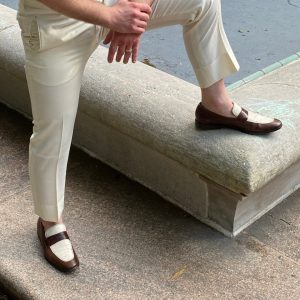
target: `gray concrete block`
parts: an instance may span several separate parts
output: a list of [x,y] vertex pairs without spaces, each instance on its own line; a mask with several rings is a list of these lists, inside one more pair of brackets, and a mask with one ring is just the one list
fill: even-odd
[[[262,101],[246,97],[238,102],[254,110],[258,110],[283,120],[286,126],[278,132],[265,136],[253,136],[230,130],[201,131],[194,128],[194,110],[200,98],[199,89],[191,84],[140,63],[134,65],[106,64],[107,49],[100,47],[92,56],[86,68],[73,140],[74,144],[87,152],[117,169],[131,178],[138,181],[187,211],[202,221],[230,236],[238,233],[279,202],[299,186],[300,180],[295,167],[298,163],[300,156],[300,140],[296,138],[300,126],[299,117],[299,98],[291,99],[294,91],[290,86],[282,99],[275,100],[272,98]],[[23,69],[24,57],[18,27],[10,27],[0,33],[0,101],[30,117],[31,108]],[[255,83],[251,82],[232,93],[238,99],[250,88],[254,96],[257,92]],[[271,76],[277,76],[275,71],[256,81],[261,83]],[[298,60],[292,65],[285,68],[299,68],[300,64]],[[282,189],[274,188],[278,184]],[[0,7],[5,11],[10,9]],[[273,85],[268,87],[273,91]]]

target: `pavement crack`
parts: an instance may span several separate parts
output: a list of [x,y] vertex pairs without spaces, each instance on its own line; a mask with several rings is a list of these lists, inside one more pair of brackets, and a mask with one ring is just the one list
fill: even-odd
[[268,256],[270,252],[276,253],[278,257],[281,257],[294,264],[300,267],[300,262],[291,257],[285,253],[282,252],[277,249],[274,248],[263,242],[254,236],[246,232],[245,232],[239,236],[236,240],[237,243],[243,246],[249,250],[257,253],[264,257]]
[[293,225],[287,221],[283,219],[281,219],[279,220],[287,224],[288,225]]
[[294,0],[287,0],[288,5],[295,7],[300,8],[300,6],[294,3],[293,4]]
[[16,25],[10,25],[5,27],[1,29],[0,28],[0,32],[1,32],[7,29],[15,26]]

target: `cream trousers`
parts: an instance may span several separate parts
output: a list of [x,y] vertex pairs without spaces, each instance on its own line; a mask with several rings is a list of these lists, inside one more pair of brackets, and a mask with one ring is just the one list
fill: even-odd
[[[30,138],[29,151],[29,169],[30,181],[34,204],[35,213],[47,221],[57,221],[64,209],[64,197],[66,172],[75,119],[77,110],[82,76],[86,63],[90,56],[107,34],[108,29],[69,18],[50,9],[39,2],[32,0],[27,0],[40,6],[34,8],[26,6],[26,0],[21,0],[18,16],[26,58],[25,69],[31,101],[33,120],[33,132]],[[239,66],[224,32],[221,15],[220,0],[154,0],[148,30],[165,26],[180,24],[183,28],[183,37],[188,55],[198,80],[200,87],[207,87],[239,69]],[[113,4],[108,2],[104,1],[106,5]]]

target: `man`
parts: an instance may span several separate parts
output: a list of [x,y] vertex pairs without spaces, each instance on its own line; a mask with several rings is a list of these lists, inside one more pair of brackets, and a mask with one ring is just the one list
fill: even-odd
[[33,133],[30,139],[29,156],[29,171],[35,211],[39,217],[37,227],[40,240],[47,260],[58,269],[62,271],[71,271],[80,264],[67,234],[62,218],[66,169],[78,103],[81,81],[86,62],[101,40],[109,44],[108,63],[115,61],[125,63],[137,61],[138,51],[142,34],[147,29],[178,24],[183,25],[183,36],[187,52],[199,82],[202,98],[196,109],[196,124],[200,129],[228,127],[249,133],[266,133],[278,130],[282,125],[280,121],[245,110],[231,100],[226,90],[223,78],[237,71],[239,66],[224,32],[221,15],[220,0],[98,0],[20,0],[18,15],[26,57],[25,69],[31,101],[33,118]]

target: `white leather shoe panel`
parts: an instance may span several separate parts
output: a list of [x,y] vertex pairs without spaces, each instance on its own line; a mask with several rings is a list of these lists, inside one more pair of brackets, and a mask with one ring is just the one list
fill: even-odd
[[239,117],[237,116],[241,113],[242,109],[238,104],[234,103],[233,104],[232,112],[234,116]]
[[[69,239],[64,239],[50,246],[50,248],[55,255],[61,260],[66,262],[72,260],[74,257],[74,253],[72,247],[72,245]],[[63,224],[57,224],[52,226],[45,231],[45,237],[47,238],[60,232],[66,231],[66,226]]]
[[248,111],[248,117],[247,121],[255,123],[265,124],[270,123],[274,121],[274,119],[266,116],[261,115],[257,113],[250,111]]
[[65,239],[58,242],[51,246],[50,247],[50,248],[55,255],[61,260],[66,262],[71,260],[74,259],[74,254],[71,243],[69,239]]
[[[256,123],[265,124],[270,123],[274,121],[274,119],[266,116],[261,115],[255,112],[250,111],[246,110],[248,111],[248,116],[247,121],[254,123]],[[233,115],[237,116],[236,117],[241,113],[242,109],[238,104],[234,103],[232,110]]]

